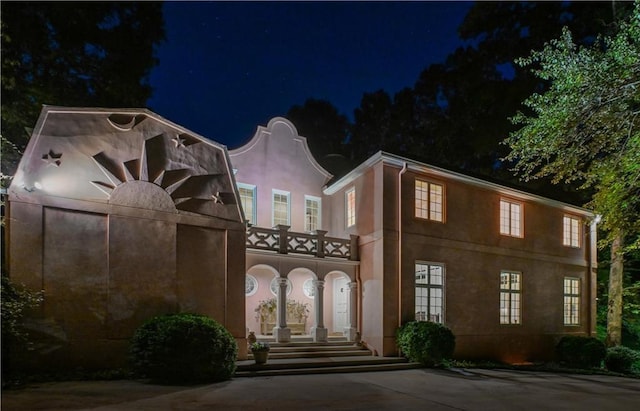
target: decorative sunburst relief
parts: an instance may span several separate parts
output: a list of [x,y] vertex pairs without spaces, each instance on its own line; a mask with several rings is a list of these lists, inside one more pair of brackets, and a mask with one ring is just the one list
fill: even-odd
[[[95,154],[92,158],[104,175],[104,179],[90,182],[97,188],[109,197],[109,203],[165,211],[182,210],[207,215],[218,215],[222,206],[235,205],[236,201],[226,172],[217,172],[206,174],[200,174],[204,168],[201,164],[191,165],[187,168],[174,168],[177,161],[171,161],[173,157],[177,157],[175,150],[187,150],[200,148],[189,146],[199,145],[199,140],[184,133],[170,137],[163,133],[145,140],[139,154],[132,159],[125,161],[117,160],[102,152]],[[209,156],[207,167],[221,168],[217,163],[217,155]]]

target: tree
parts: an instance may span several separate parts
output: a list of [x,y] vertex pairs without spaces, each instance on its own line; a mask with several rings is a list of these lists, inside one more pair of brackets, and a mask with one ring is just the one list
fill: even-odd
[[2,172],[12,174],[29,137],[25,129],[33,127],[43,105],[126,107],[144,106],[152,91],[148,81],[149,72],[157,63],[153,50],[164,38],[164,27],[161,2],[1,2],[1,53],[2,61],[1,82],[2,104],[1,108],[2,162]]
[[621,23],[615,35],[599,37],[592,46],[576,46],[568,29],[563,30],[561,37],[546,44],[543,49],[517,61],[522,67],[533,66],[532,72],[550,85],[546,91],[532,94],[523,103],[531,111],[519,113],[511,119],[520,129],[511,133],[505,142],[512,149],[506,160],[515,161],[515,169],[525,180],[551,176],[553,183],[579,181],[584,189],[592,189],[594,193],[588,205],[603,217],[602,226],[609,233],[603,241],[611,245],[611,261],[609,281],[609,299],[607,319],[607,344],[611,346],[621,344],[623,272],[625,251],[640,247],[640,128],[638,124],[640,109],[640,2],[636,2],[635,7],[630,17]]

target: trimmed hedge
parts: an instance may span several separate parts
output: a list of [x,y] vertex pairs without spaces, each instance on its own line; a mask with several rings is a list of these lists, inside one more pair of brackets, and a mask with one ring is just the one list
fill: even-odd
[[403,354],[412,361],[418,362],[426,366],[431,366],[440,365],[444,360],[452,357],[455,347],[455,337],[449,328],[441,324],[431,322],[411,321],[400,327],[397,333],[397,342]]
[[605,360],[605,364],[608,370],[616,372],[627,373],[631,373],[635,362],[640,361],[640,352],[624,346],[615,346],[607,349]]
[[572,367],[581,368],[596,368],[600,367],[606,355],[606,348],[603,342],[594,337],[578,336],[563,336],[556,346],[556,354],[558,361]]
[[221,381],[230,379],[235,371],[238,346],[229,331],[213,319],[203,315],[187,313],[160,316],[153,318],[138,328],[131,339],[130,350],[130,361],[135,374],[160,382],[171,383],[196,383]]

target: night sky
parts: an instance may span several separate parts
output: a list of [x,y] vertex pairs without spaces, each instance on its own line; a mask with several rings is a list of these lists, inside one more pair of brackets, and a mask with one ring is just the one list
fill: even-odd
[[291,106],[304,104],[307,98],[325,99],[335,105],[341,113],[351,118],[364,93],[383,89],[392,95],[404,88],[413,86],[421,71],[430,64],[443,62],[447,55],[463,43],[457,36],[457,28],[472,4],[468,2],[165,2],[164,7],[167,39],[158,50],[159,65],[151,72],[150,81],[155,91],[147,105],[154,112],[199,134],[233,148],[242,144],[252,137],[258,125],[265,125],[273,116],[284,116]]

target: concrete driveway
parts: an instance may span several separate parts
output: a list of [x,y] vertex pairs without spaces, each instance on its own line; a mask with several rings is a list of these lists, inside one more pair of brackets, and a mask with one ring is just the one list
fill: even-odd
[[190,387],[160,386],[131,381],[43,383],[20,389],[2,391],[2,410],[167,410],[422,410],[438,411],[443,410],[587,410],[640,411],[640,380],[620,377],[498,370],[471,370],[463,371],[416,369],[413,370],[342,374],[238,378],[223,383]]

